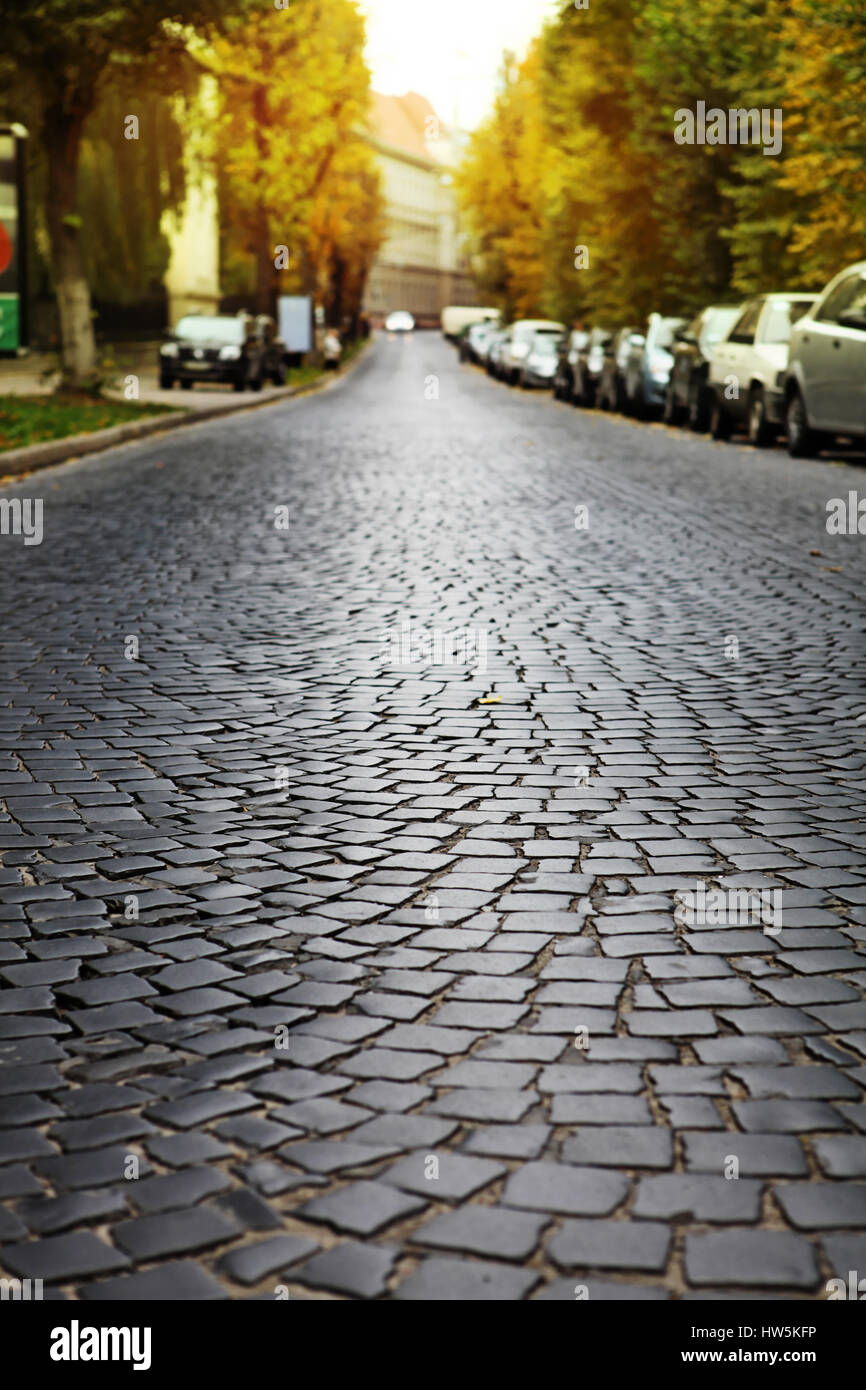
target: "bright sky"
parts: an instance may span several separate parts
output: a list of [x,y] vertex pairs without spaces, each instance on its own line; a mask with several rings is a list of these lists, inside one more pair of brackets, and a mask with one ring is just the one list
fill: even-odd
[[503,50],[509,49],[522,57],[531,38],[541,30],[543,19],[557,9],[562,0],[358,0],[367,17],[368,42],[367,57],[372,73],[372,86],[383,93],[399,95],[413,89],[428,98],[445,123],[453,121],[471,130],[484,116],[492,105]]

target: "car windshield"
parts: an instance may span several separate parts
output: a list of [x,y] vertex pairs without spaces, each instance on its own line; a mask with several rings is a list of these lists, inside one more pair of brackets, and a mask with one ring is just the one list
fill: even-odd
[[513,335],[515,340],[532,339],[543,334],[552,334],[557,337],[563,332],[561,326],[552,324],[547,327],[539,327],[532,323],[518,322],[513,327]]
[[726,335],[740,314],[740,305],[732,308],[721,308],[710,311],[706,316],[700,336],[702,345],[710,347],[720,342]]
[[536,337],[532,343],[532,353],[539,356],[552,356],[556,355],[557,349],[557,339],[552,334],[543,334]]
[[238,318],[196,315],[181,318],[174,333],[177,337],[199,342],[217,340],[227,343],[242,344],[246,337],[244,320]]
[[770,344],[787,344],[790,340],[792,325],[808,311],[816,300],[779,301],[771,305],[762,336],[764,342]]
[[673,344],[676,331],[685,324],[685,320],[678,318],[668,318],[658,321],[653,336],[653,345],[658,348],[668,348]]

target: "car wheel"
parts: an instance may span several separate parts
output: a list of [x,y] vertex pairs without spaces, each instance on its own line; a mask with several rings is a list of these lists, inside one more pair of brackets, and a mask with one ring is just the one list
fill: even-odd
[[706,390],[699,382],[690,387],[688,409],[688,422],[691,430],[700,433],[707,433],[709,426],[709,404]]
[[190,390],[193,384],[191,380],[181,379],[180,382],[180,386],[182,390]]
[[788,401],[786,413],[786,424],[787,446],[790,456],[797,458],[813,457],[820,449],[820,436],[809,426],[807,412],[800,392],[796,389]]
[[285,367],[282,363],[272,372],[272,382],[275,387],[280,387],[286,384],[286,371]]
[[256,376],[250,379],[249,383],[250,389],[255,392],[259,392],[262,390],[263,382],[263,378],[260,371]]
[[750,394],[748,409],[748,435],[749,443],[755,447],[767,447],[772,443],[775,437],[775,431],[767,420],[766,405],[763,388],[754,388]]
[[232,383],[233,390],[238,393],[243,392],[246,386],[246,374],[245,374],[234,379]]
[[709,431],[713,439],[724,441],[730,438],[732,430],[732,421],[728,412],[716,396],[710,410]]
[[159,388],[165,390],[172,390],[174,383],[174,378],[171,373],[160,369],[159,378]]
[[665,395],[662,417],[665,424],[672,426],[679,423],[681,414],[680,407],[676,404],[673,386],[669,385]]

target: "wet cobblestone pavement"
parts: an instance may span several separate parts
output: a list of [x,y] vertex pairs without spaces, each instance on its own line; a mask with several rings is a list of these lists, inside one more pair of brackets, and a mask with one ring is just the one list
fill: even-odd
[[593,1298],[823,1298],[829,1277],[866,1270],[866,876],[864,865],[863,537],[826,534],[826,502],[866,486],[865,469],[728,446],[511,392],[459,363],[437,334],[377,343],[355,372],[318,397],[244,414],[30,477],[2,495],[45,499],[42,545],[5,535],[0,780],[0,1272],[44,1281],[46,1296],[88,1299],[219,1298],[573,1299],[579,1285]]

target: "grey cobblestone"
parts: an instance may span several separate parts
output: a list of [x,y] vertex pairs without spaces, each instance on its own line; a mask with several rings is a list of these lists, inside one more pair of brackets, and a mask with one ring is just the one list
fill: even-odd
[[[827,1269],[863,1267],[866,1057],[861,598],[863,550],[823,526],[838,470],[771,451],[725,449],[686,434],[644,429],[505,390],[461,368],[437,337],[419,333],[411,343],[381,341],[355,373],[323,397],[221,421],[43,473],[46,544],[25,549],[2,536],[6,596],[0,720],[0,1275],[44,1278],[57,1296],[90,1299],[273,1297],[268,1281],[334,1298],[574,1300],[578,1283],[595,1299],[819,1296]],[[485,629],[488,667],[390,662],[382,648],[404,622],[423,632]],[[675,893],[778,890],[784,918],[776,936],[755,920],[679,921]],[[428,371],[440,378],[440,404],[422,399]],[[591,530],[574,531],[575,504],[590,505]],[[290,532],[272,526],[276,504],[290,506]],[[852,462],[845,483],[866,493],[866,474]],[[738,635],[744,659],[725,660],[727,633]],[[139,637],[138,660],[123,656],[128,633]]]

